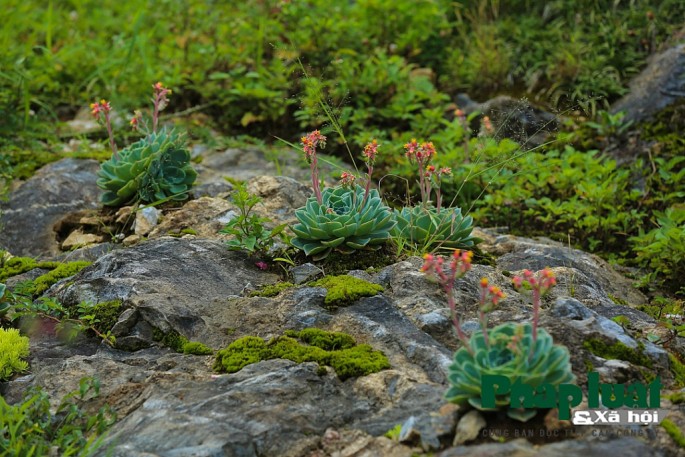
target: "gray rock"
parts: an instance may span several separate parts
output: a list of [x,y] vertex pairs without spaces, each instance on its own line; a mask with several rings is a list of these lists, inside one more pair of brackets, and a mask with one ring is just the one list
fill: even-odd
[[263,284],[276,282],[276,275],[258,270],[240,253],[229,251],[219,241],[178,239],[167,237],[139,244],[132,248],[114,251],[102,257],[91,266],[83,270],[66,285],[55,292],[60,301],[66,305],[87,301],[94,303],[118,299],[124,301],[128,307],[137,309],[141,320],[165,332],[174,330],[190,339],[197,340],[209,345],[220,346],[229,341],[221,329],[232,324],[222,319],[221,311],[227,308],[227,296],[240,294],[248,285],[255,287]]
[[323,275],[323,271],[318,267],[313,264],[309,263],[304,264],[295,266],[290,268],[289,271],[292,276],[294,284],[303,284],[314,280]]
[[685,98],[685,44],[679,44],[653,56],[648,65],[630,84],[630,90],[628,94],[614,104],[611,111],[615,113],[622,111],[626,113],[624,120],[637,122],[646,120],[666,107]]
[[457,425],[455,437],[454,436],[453,446],[457,446],[478,438],[480,432],[487,424],[485,420],[478,410],[472,410],[465,414],[459,421]]
[[11,193],[8,202],[0,202],[0,225],[4,228],[0,233],[0,247],[18,256],[47,257],[60,253],[59,245],[52,226],[69,213],[78,210],[98,207],[101,191],[96,184],[96,174],[100,164],[94,160],[63,159],[43,167],[32,177]]
[[150,233],[157,224],[160,216],[160,211],[154,207],[148,206],[136,212],[136,216],[134,226],[134,233],[140,236],[144,236]]

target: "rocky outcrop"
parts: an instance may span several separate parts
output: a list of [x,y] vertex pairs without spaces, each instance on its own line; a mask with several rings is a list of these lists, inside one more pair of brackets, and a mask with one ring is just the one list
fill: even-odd
[[47,257],[60,253],[60,248],[52,226],[68,214],[79,210],[98,207],[101,190],[96,185],[96,173],[99,168],[98,162],[94,160],[63,159],[44,167],[10,194],[8,203],[0,202],[0,248],[8,250],[14,255]]
[[639,122],[650,118],[671,104],[685,100],[685,44],[678,44],[652,57],[647,67],[631,82],[628,94],[615,103],[612,107],[612,112],[625,111],[624,121],[632,121]]
[[[610,438],[593,435],[591,427],[575,427],[543,414],[528,428],[562,433],[562,437],[497,440],[497,430],[512,430],[496,413],[475,413],[445,402],[446,376],[457,342],[443,292],[419,271],[423,259],[414,256],[377,270],[352,271],[348,274],[382,285],[383,292],[336,309],[325,306],[326,289],[306,284],[309,279],[322,273],[318,266],[299,267],[297,284],[272,297],[249,296],[262,285],[275,283],[283,278],[273,265],[262,271],[245,253],[227,250],[217,230],[238,214],[234,205],[221,192],[157,211],[132,247],[104,243],[68,253],[70,259],[87,258],[94,262],[76,275],[54,285],[47,293],[65,306],[121,300],[122,305],[111,329],[117,340],[114,348],[86,334],[70,345],[57,338],[49,325],[34,325],[39,331],[31,335],[31,373],[0,386],[4,398],[15,403],[30,385],[43,386],[55,400],[78,387],[81,376],[99,377],[102,395],[89,406],[95,409],[105,401],[117,411],[119,419],[106,438],[106,448],[115,456],[377,456],[408,456],[430,452],[447,457],[487,455],[600,455],[612,451],[627,455],[676,455],[677,451],[661,427],[645,426],[638,438],[614,433]],[[489,316],[491,324],[528,321],[533,313],[529,297],[513,289],[510,278],[525,269],[553,268],[559,283],[543,301],[540,324],[560,343],[570,348],[573,369],[583,387],[589,363],[605,382],[628,382],[659,373],[667,386],[672,380],[667,351],[646,339],[647,334],[662,331],[654,319],[636,309],[647,301],[630,282],[598,257],[543,239],[531,239],[479,230],[483,250],[494,257],[491,265],[477,264],[456,285],[455,294],[465,333],[478,328],[479,278],[486,277],[508,295]],[[213,357],[181,354],[169,348],[164,336],[175,335],[219,349],[244,336],[269,338],[310,327],[343,332],[385,354],[392,368],[342,381],[331,368],[279,359],[260,361],[230,375],[212,371]],[[256,210],[278,223],[291,221],[295,210],[310,196],[307,187],[288,177],[253,177],[247,187],[265,200]],[[591,340],[621,344],[642,354],[638,361],[610,360],[592,352],[584,343]],[[685,421],[683,410],[664,402],[676,424]],[[26,214],[38,221],[42,206],[27,206]],[[79,213],[63,220],[75,221],[70,230],[90,216]],[[38,247],[53,234],[24,249],[28,252],[42,252]],[[632,325],[624,327],[611,319],[627,315]],[[400,433],[394,440],[382,435],[399,425]]]

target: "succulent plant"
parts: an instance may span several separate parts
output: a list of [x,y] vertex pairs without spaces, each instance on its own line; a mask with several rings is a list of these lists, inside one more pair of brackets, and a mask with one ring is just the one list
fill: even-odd
[[109,206],[120,206],[137,200],[146,203],[164,199],[184,200],[197,175],[190,162],[190,155],[180,135],[173,130],[162,129],[156,133],[152,133],[115,154],[107,161],[102,164],[98,174],[97,185],[105,191],[101,198],[103,204]]
[[[575,378],[571,370],[569,351],[566,347],[553,344],[553,338],[543,329],[538,329],[537,340],[533,336],[533,326],[529,323],[519,324],[507,323],[498,326],[488,331],[489,346],[486,342],[483,333],[479,330],[473,333],[469,341],[470,351],[464,345],[456,351],[453,362],[450,366],[448,376],[451,386],[446,393],[446,397],[451,403],[463,404],[467,403],[478,409],[485,410],[481,405],[482,385],[481,375],[499,375],[507,377],[513,384],[518,382],[535,387],[545,383],[555,385],[572,382]],[[532,409],[519,409],[509,408],[507,412],[508,416],[521,421],[526,421],[534,416],[538,410]],[[497,408],[505,408],[510,405],[510,394],[503,394],[496,397]],[[533,340],[535,345],[532,351]]]
[[480,242],[479,238],[471,236],[473,220],[470,216],[463,217],[460,208],[442,208],[438,211],[434,206],[419,205],[412,207],[405,207],[400,210],[394,210],[397,223],[392,232],[393,236],[401,237],[412,243],[427,247],[434,246],[451,249],[462,249],[471,247]]
[[362,249],[377,249],[390,238],[390,232],[395,224],[392,211],[383,203],[376,189],[369,191],[368,197],[364,200],[365,190],[356,184],[354,187],[343,187],[327,188],[322,191],[320,204],[315,197],[310,197],[305,206],[295,212],[299,223],[294,225],[292,229],[296,236],[291,241],[294,246],[304,251],[307,256],[312,256],[314,260],[320,260],[328,256],[333,249],[346,254]]

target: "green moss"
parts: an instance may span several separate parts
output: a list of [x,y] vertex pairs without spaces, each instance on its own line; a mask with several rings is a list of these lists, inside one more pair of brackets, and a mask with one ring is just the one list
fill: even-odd
[[16,373],[20,373],[28,370],[28,363],[24,360],[29,354],[29,338],[20,335],[19,330],[15,329],[6,329],[0,328],[0,381],[4,381],[10,379]]
[[681,448],[685,448],[685,435],[681,429],[673,422],[669,419],[664,419],[660,424],[666,431],[676,444]]
[[186,344],[190,342],[188,339],[173,329],[166,333],[157,328],[153,328],[153,340],[159,343],[163,346],[168,347],[172,349],[177,352],[182,353]]
[[74,275],[84,268],[92,264],[92,262],[84,261],[76,261],[74,262],[62,263],[57,266],[50,272],[40,276],[33,281],[33,286],[31,289],[32,295],[39,295],[60,280]]
[[401,432],[402,426],[402,424],[399,424],[394,427],[386,432],[384,436],[392,440],[397,441],[399,438]]
[[184,354],[203,355],[211,355],[214,351],[209,347],[200,342],[188,342],[183,345],[182,351]]
[[121,312],[122,304],[122,300],[111,300],[113,301],[102,302],[97,304],[92,307],[92,313],[99,322],[95,323],[95,328],[100,332],[105,333],[111,330],[117,322]]
[[39,262],[32,258],[28,257],[14,257],[3,260],[0,265],[0,282],[4,282],[7,278],[27,272],[36,268],[49,269],[54,269],[61,264],[58,262]]
[[316,328],[308,328],[299,332],[293,331],[286,331],[285,335],[298,339],[307,344],[318,347],[327,351],[346,349],[353,347],[356,343],[353,337],[348,334],[340,332],[332,332],[326,331]]
[[617,323],[623,327],[627,327],[630,323],[630,319],[627,317],[623,315],[614,316],[611,320]]
[[674,404],[685,404],[685,392],[680,391],[682,392],[677,392],[672,394],[668,396],[669,401]]
[[352,270],[366,270],[369,268],[379,269],[397,262],[397,257],[390,247],[383,247],[378,250],[358,250],[351,254],[345,254],[335,251],[332,252],[319,264],[328,275],[343,275]]
[[650,358],[643,353],[644,347],[643,343],[638,343],[638,347],[633,349],[620,342],[609,344],[602,340],[593,338],[585,341],[582,346],[595,355],[607,359],[618,359],[630,362],[636,365],[652,368],[652,362]]
[[279,283],[266,285],[257,290],[250,292],[249,297],[272,297],[277,296],[280,292],[289,288],[295,287],[294,283],[288,282],[277,282]]
[[269,358],[268,356],[269,352],[263,339],[258,337],[246,336],[235,341],[226,348],[218,351],[213,368],[217,371],[231,373],[237,372],[246,366]]
[[180,233],[183,234],[197,235],[198,233],[195,229],[189,228],[185,228],[181,230]]
[[685,365],[674,355],[669,353],[670,369],[674,376],[675,382],[678,387],[685,387]]
[[586,372],[589,373],[593,371],[594,371],[594,366],[591,361],[590,361],[586,359],[584,362],[586,368]]
[[[342,380],[352,377],[367,375],[390,367],[389,361],[382,352],[373,350],[369,345],[355,345],[354,339],[350,336],[339,332],[328,332],[318,329],[306,329],[300,332],[288,332],[283,336],[275,338],[266,343],[261,338],[249,336],[238,339],[217,353],[214,369],[218,371],[232,373],[238,371],[247,365],[264,360],[279,358],[291,360],[297,363],[310,362],[331,366]],[[319,369],[319,373],[323,375],[324,371]]]
[[383,287],[355,277],[347,275],[342,275],[338,276],[327,276],[310,284],[315,287],[323,287],[327,289],[327,293],[324,302],[327,306],[334,307],[348,306],[360,298],[373,296],[384,291]]
[[611,294],[607,294],[608,297],[616,304],[627,306],[629,306],[629,303],[625,300],[615,296]]

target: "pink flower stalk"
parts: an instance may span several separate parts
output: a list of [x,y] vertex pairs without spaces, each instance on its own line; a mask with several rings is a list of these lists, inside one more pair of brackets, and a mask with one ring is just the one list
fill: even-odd
[[429,163],[436,154],[435,148],[432,142],[424,142],[419,145],[416,139],[412,139],[411,142],[404,144],[405,154],[412,164],[416,163],[419,170],[419,182],[422,204],[427,205],[430,199],[431,187],[430,180],[427,180],[424,170],[429,166]]
[[320,186],[318,166],[318,161],[316,153],[316,149],[320,144],[322,148],[325,147],[326,141],[326,137],[321,134],[319,130],[316,130],[301,138],[301,142],[306,159],[310,166],[311,176],[313,189],[318,203],[322,204],[322,196]]
[[501,299],[505,298],[505,295],[498,286],[490,286],[487,278],[483,277],[479,283],[481,291],[480,295],[479,314],[479,321],[486,345],[489,346],[489,338],[487,328],[487,313],[491,311]]
[[533,312],[533,348],[537,337],[537,331],[539,316],[539,312],[541,297],[543,296],[556,285],[556,279],[553,272],[549,267],[534,273],[529,270],[524,270],[523,276],[515,276],[512,280],[515,289],[519,291],[524,290],[532,290]]
[[452,322],[458,337],[470,353],[473,354],[468,338],[462,329],[459,317],[456,311],[456,304],[454,296],[454,285],[456,280],[464,276],[471,268],[471,263],[473,255],[472,251],[461,251],[457,249],[453,252],[448,270],[446,272],[443,267],[444,261],[442,257],[429,254],[424,255],[424,264],[420,270],[430,277],[437,279],[440,286],[446,293],[451,314]]
[[134,131],[146,130],[147,128],[144,121],[143,120],[142,114],[140,111],[136,110],[134,113],[133,117],[130,119],[129,123]]
[[159,112],[165,108],[168,104],[168,100],[167,95],[169,95],[173,92],[169,89],[164,87],[163,83],[158,82],[152,86],[154,90],[153,103],[153,133],[156,133],[158,124],[159,116]]
[[378,143],[376,139],[374,139],[366,145],[363,151],[364,160],[367,165],[367,179],[365,188],[365,192],[361,207],[363,208],[369,195],[371,183],[371,178],[375,161],[378,151]]
[[110,117],[111,107],[110,103],[104,99],[102,99],[98,102],[90,104],[91,112],[96,119],[99,123],[103,123],[106,127],[108,134],[110,146],[113,152],[114,157],[118,156],[117,155],[117,147],[114,140]]
[[448,167],[444,167],[437,170],[433,165],[429,165],[426,169],[426,177],[433,181],[433,186],[436,192],[436,204],[437,212],[440,213],[441,206],[442,202],[441,187],[442,177],[447,176],[452,174],[452,170]]

